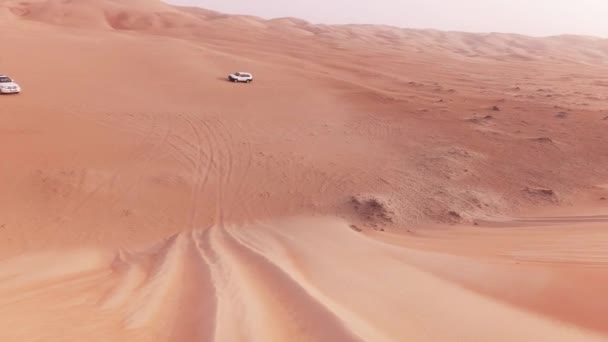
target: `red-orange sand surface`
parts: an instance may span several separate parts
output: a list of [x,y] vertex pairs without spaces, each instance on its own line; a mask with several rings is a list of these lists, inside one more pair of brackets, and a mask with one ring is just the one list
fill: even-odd
[[[24,93],[0,98],[0,341],[426,341],[608,341],[608,186],[608,120],[608,39],[572,36],[537,38],[505,34],[476,34],[358,25],[314,25],[292,18],[268,20],[244,16],[230,16],[200,9],[175,7],[154,0],[0,1],[0,71],[16,79]],[[256,79],[251,85],[226,82],[227,73],[250,70]]]

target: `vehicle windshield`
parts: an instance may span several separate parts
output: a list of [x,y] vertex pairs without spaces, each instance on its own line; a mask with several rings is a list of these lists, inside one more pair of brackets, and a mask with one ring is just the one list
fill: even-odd
[[0,78],[0,83],[9,83],[13,81],[8,77],[3,77],[5,76],[1,77]]
[[235,72],[234,75],[236,76],[240,76],[242,75],[238,72]]

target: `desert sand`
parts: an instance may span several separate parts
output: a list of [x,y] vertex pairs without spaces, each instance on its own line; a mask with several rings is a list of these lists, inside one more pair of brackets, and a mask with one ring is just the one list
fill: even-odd
[[[271,20],[168,5],[154,0],[0,1],[0,71],[18,80],[24,93],[0,98],[0,341],[608,341],[608,134],[608,39],[568,36],[537,38],[507,34],[479,34],[361,25],[314,25],[292,17]],[[225,77],[235,71],[252,71],[256,80],[250,84],[230,84]]]

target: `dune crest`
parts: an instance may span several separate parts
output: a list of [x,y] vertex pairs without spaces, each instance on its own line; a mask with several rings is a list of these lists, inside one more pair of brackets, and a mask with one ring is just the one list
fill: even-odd
[[[176,235],[144,250],[113,253],[100,251],[60,252],[43,256],[4,260],[0,265],[0,278],[12,280],[0,284],[0,336],[4,340],[51,340],[74,341],[84,339],[126,341],[242,341],[263,339],[267,341],[304,340],[360,341],[365,340],[383,341],[444,339],[510,341],[535,339],[600,341],[599,337],[560,323],[550,321],[479,295],[414,268],[408,264],[411,252],[406,249],[378,242],[351,230],[341,220],[300,218],[242,226],[216,226],[203,230]],[[40,274],[37,270],[49,267],[48,271]]]

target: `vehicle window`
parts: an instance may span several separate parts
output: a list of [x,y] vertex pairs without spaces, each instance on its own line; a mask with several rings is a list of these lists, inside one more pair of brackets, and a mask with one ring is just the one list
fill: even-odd
[[0,77],[0,83],[9,83],[13,81],[8,77]]
[[248,74],[241,74],[242,77],[250,77],[250,75]]
[[239,72],[237,72],[233,74],[236,76],[241,76]]

